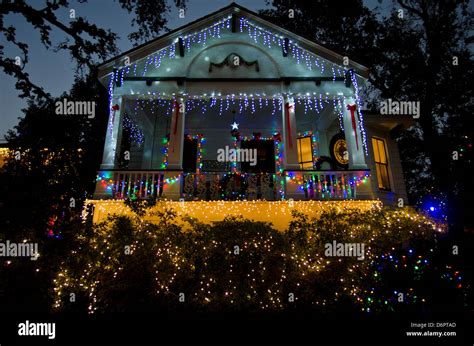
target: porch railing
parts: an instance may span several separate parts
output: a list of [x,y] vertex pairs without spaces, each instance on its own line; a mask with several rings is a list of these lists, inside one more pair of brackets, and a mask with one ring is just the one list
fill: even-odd
[[[267,173],[232,174],[221,172],[191,173],[175,173],[179,179],[173,183],[178,184],[180,197],[186,200],[255,200],[259,199],[272,200],[279,200],[285,197],[297,196],[298,199],[315,200],[341,200],[357,198],[357,186],[362,183],[368,176],[368,170],[356,170],[352,171],[296,171],[286,172],[283,176]],[[165,176],[166,171],[111,171],[110,178],[105,180],[112,193],[112,197],[117,199],[136,198],[141,199],[165,197],[163,193],[166,184],[170,183]]]
[[299,189],[304,193],[305,199],[310,200],[338,200],[353,199],[357,198],[357,186],[362,183],[365,183],[369,171],[363,170],[358,170],[354,171],[308,171],[290,172],[286,179],[288,184],[297,184]]
[[211,172],[213,173],[188,174],[184,174],[183,181],[182,195],[185,200],[240,200],[244,199],[251,200],[263,199],[268,200],[276,200],[280,199],[279,192],[277,188],[279,186],[281,177],[271,174],[261,173],[235,174]]
[[163,171],[114,171],[112,175],[113,176],[112,183],[112,194],[114,198],[119,199],[133,198],[144,199],[161,197],[163,192],[164,180],[164,175]]

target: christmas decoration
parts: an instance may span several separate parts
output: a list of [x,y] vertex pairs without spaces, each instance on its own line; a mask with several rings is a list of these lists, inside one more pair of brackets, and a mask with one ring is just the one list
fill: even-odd
[[118,104],[114,104],[116,105],[113,105],[111,109],[113,112],[112,117],[112,121],[111,119],[112,124],[114,123],[116,114],[116,111],[120,109],[120,106]]
[[354,104],[352,105],[347,105],[347,109],[350,111],[351,115],[351,120],[352,126],[354,133],[355,140],[356,142],[356,147],[358,151],[359,149],[357,132],[357,128],[354,113],[356,111],[357,107],[358,106]]
[[205,138],[204,138],[203,134],[198,134],[193,136],[187,135],[188,138],[192,140],[197,140],[197,146],[196,165],[196,172],[198,175],[201,171],[203,166],[202,161],[202,154],[203,146],[205,142]]
[[234,137],[236,141],[240,141],[241,140],[240,131],[239,131],[235,129],[231,131],[232,138],[233,137]]
[[298,133],[298,138],[305,137],[311,137],[312,152],[313,162],[313,168],[315,168],[315,164],[317,160],[319,157],[319,143],[320,141],[318,132],[308,131],[306,131],[302,133]]
[[165,138],[164,137],[162,142],[163,144],[162,154],[163,152],[163,161],[161,165],[161,169],[167,169],[168,165],[169,146],[170,134],[167,134]]
[[[464,290],[462,273],[450,264],[440,268],[433,267],[438,234],[445,233],[444,226],[409,209],[384,210],[374,201],[330,202],[284,202],[266,203],[269,208],[262,210],[262,202],[179,202],[159,201],[150,208],[134,208],[133,204],[116,201],[87,201],[101,208],[119,203],[129,216],[112,217],[105,223],[96,223],[89,237],[78,236],[78,246],[61,266],[54,281],[55,309],[67,309],[70,290],[87,297],[87,307],[90,314],[109,311],[118,305],[133,308],[129,296],[116,290],[130,291],[131,286],[149,289],[141,295],[147,298],[147,305],[163,302],[165,306],[175,306],[179,301],[180,293],[184,293],[191,309],[204,309],[228,311],[234,309],[283,311],[300,307],[332,311],[342,299],[366,314],[384,311],[403,311],[407,306],[423,308],[432,302],[431,288],[425,282],[448,284],[452,290]],[[292,211],[293,219],[285,233],[275,230],[264,222],[253,222],[238,217],[243,214],[258,219],[263,210],[267,213],[267,219],[274,220],[279,213]],[[327,254],[327,244],[332,242],[364,244],[363,256],[334,257]],[[139,282],[130,279],[130,274],[139,269],[153,275],[140,277]],[[178,225],[179,219],[189,214],[186,225],[191,232]],[[130,246],[129,254],[123,255],[123,243]],[[154,225],[147,221],[154,215],[158,215]],[[403,302],[398,299],[403,292]]]
[[[140,60],[113,72],[111,75],[112,80],[122,86],[124,77],[132,75],[136,77],[141,69],[141,76],[146,76],[149,68],[160,68],[164,59],[174,59],[176,56],[176,47],[181,39],[187,52],[193,47],[198,45],[205,47],[211,38],[217,40],[221,37],[221,33],[224,29],[230,32],[230,27],[231,17],[226,17],[219,20],[215,23],[194,33],[185,35],[177,38],[167,46],[156,52]],[[322,76],[330,68],[334,80],[338,77],[344,77],[347,70],[344,66],[335,64],[308,51],[300,46],[292,40],[288,40],[288,56],[293,59],[298,65],[303,61],[306,68],[310,71],[318,69]],[[247,18],[239,18],[239,32],[248,34],[249,38],[258,44],[269,49],[276,45],[281,48],[286,47],[284,38],[280,35],[260,26]]]
[[144,143],[144,136],[143,132],[136,122],[127,114],[125,114],[123,120],[123,128],[129,131],[131,141],[141,145]]

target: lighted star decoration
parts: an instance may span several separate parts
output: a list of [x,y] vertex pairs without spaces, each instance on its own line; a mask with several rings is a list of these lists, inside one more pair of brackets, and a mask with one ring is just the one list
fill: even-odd
[[231,124],[232,130],[238,130],[239,128],[238,129],[239,123],[238,125],[235,121],[233,122],[235,123]]

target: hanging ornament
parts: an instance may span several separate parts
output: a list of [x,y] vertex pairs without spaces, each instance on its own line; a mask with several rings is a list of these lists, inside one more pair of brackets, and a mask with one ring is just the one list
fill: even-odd
[[112,117],[111,124],[110,128],[112,132],[113,130],[113,126],[115,119],[115,115],[116,111],[120,109],[120,106],[117,104],[116,104],[112,106],[111,109],[113,112]]
[[253,134],[253,138],[256,140],[260,140],[261,138],[261,132],[254,132]]
[[347,109],[351,112],[351,117],[352,127],[353,129],[356,142],[356,146],[357,150],[359,150],[357,132],[356,128],[357,128],[354,114],[357,108],[357,105],[355,104],[352,105],[347,105]]

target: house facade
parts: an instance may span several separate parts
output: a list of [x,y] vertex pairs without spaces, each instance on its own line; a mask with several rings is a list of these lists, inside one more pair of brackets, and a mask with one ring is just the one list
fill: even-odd
[[406,191],[396,143],[392,134],[406,123],[405,119],[375,114],[364,114],[360,92],[367,78],[367,68],[319,45],[273,24],[242,7],[233,4],[218,11],[103,63],[99,69],[99,79],[109,92],[110,111],[102,163],[98,175],[94,199],[159,198],[174,200],[365,200],[379,199],[386,204],[394,204],[401,198],[406,201]]

